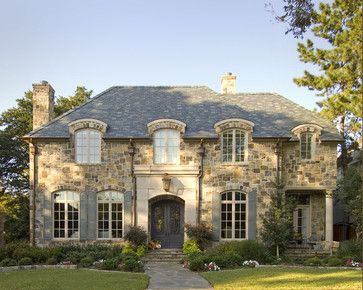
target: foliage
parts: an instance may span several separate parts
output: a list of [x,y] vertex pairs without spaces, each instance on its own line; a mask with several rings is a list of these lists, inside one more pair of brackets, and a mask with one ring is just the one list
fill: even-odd
[[238,254],[241,258],[241,260],[256,260],[261,263],[265,263],[270,260],[270,256],[266,247],[262,244],[256,241],[252,240],[245,240],[241,241],[233,241],[220,243],[216,248],[212,250],[214,252],[218,254],[231,253]]
[[[7,110],[0,115],[0,169],[1,173],[0,180],[0,193],[6,194],[10,199],[6,207],[6,219],[5,228],[6,236],[5,238],[7,242],[17,240],[28,240],[29,234],[29,212],[27,191],[29,187],[28,174],[29,170],[28,159],[29,161],[28,150],[28,144],[21,138],[26,134],[32,130],[32,91],[27,91],[22,98],[16,100],[16,106]],[[69,97],[60,97],[55,105],[55,112],[57,116],[81,104],[86,100],[88,100],[92,92],[83,87],[77,87],[74,95]],[[4,207],[2,201],[0,201],[0,207]],[[0,235],[0,243],[2,238]]]
[[276,256],[279,257],[281,251],[282,253],[288,243],[293,237],[293,210],[295,206],[294,201],[290,198],[288,198],[286,194],[283,190],[283,184],[279,182],[275,184],[276,190],[272,192],[270,196],[271,200],[269,207],[267,211],[264,215],[260,215],[263,221],[263,225],[261,235],[262,239],[266,245],[270,248],[276,249]]
[[363,218],[362,207],[362,185],[363,181],[359,171],[353,167],[349,167],[346,172],[345,176],[338,181],[337,189],[335,192],[335,197],[342,202],[343,208],[345,212],[349,215],[351,220],[355,227],[356,234],[358,239],[361,239],[363,234],[362,222]]
[[340,242],[339,247],[337,251],[337,256],[342,259],[353,259],[357,261],[363,261],[362,249],[362,245],[361,241],[347,240],[349,241],[344,241]]
[[29,257],[24,257],[19,260],[19,264],[20,266],[27,265],[32,265],[33,263],[32,259]]
[[303,267],[289,268],[281,266],[282,267],[271,267],[267,268],[263,267],[238,269],[226,271],[214,272],[204,272],[200,274],[210,282],[215,289],[249,289],[247,290],[268,289],[279,290],[283,289],[306,290],[306,289],[313,290],[327,289],[331,290],[338,289],[361,289],[362,277],[362,272],[355,270],[346,270],[330,268],[321,268]]
[[205,256],[201,255],[194,255],[189,261],[189,269],[192,271],[203,271],[204,269],[205,260]]
[[47,265],[56,265],[58,262],[56,257],[51,257],[47,259],[45,263]]
[[270,8],[270,12],[274,14],[277,21],[284,23],[288,25],[288,29],[286,30],[285,34],[292,33],[295,38],[302,37],[303,35],[312,24],[314,20],[316,13],[314,9],[314,4],[312,0],[283,0],[283,12],[281,12],[281,15],[276,15],[276,13],[271,2],[265,5]]
[[362,136],[362,78],[361,80],[363,63],[362,38],[361,30],[362,26],[362,6],[361,1],[351,0],[334,0],[333,3],[320,3],[319,9],[316,13],[311,31],[318,40],[322,48],[320,48],[309,39],[304,43],[298,43],[298,49],[300,60],[305,63],[313,64],[320,73],[313,73],[305,70],[303,77],[293,79],[297,85],[306,87],[317,92],[319,96],[325,98],[318,104],[321,109],[320,114],[329,120],[336,123],[341,134],[345,141],[341,146],[342,165],[345,170],[347,163],[347,150],[357,147],[357,142]]
[[15,271],[4,274],[1,274],[0,283],[0,289],[12,290],[19,289],[33,290],[46,289],[55,289],[59,290],[72,289],[95,289],[99,290],[120,289],[125,289],[142,290],[147,288],[148,282],[148,276],[143,273],[133,273],[94,271],[90,271],[82,269],[35,269],[37,270]]
[[146,245],[145,244],[143,245],[138,246],[137,251],[136,249],[136,253],[138,257],[142,257],[145,256],[146,252],[147,254],[147,249],[148,249]]
[[309,257],[311,258],[307,258],[304,262],[304,265],[307,266],[318,266],[322,265],[322,260],[318,257]]
[[92,266],[94,262],[94,258],[90,256],[87,256],[81,259],[79,264],[80,264],[81,267],[85,267],[87,268]]
[[343,261],[340,259],[336,257],[329,257],[326,262],[327,265],[331,267],[341,266],[343,265]]
[[141,227],[137,226],[130,226],[130,229],[126,234],[124,238],[124,239],[128,241],[136,248],[147,243],[147,234],[145,230]]
[[141,272],[144,270],[142,262],[133,258],[128,258],[127,260],[126,258],[122,267],[122,270],[132,272]]
[[17,263],[14,259],[8,258],[4,258],[6,259],[1,260],[0,265],[0,267],[5,267],[16,266],[17,264]]
[[210,227],[205,223],[201,223],[197,225],[187,224],[185,225],[186,231],[188,238],[197,241],[198,244],[201,249],[205,249],[210,243],[212,240],[212,231]]
[[196,240],[190,239],[188,240],[186,240],[183,245],[183,254],[188,255],[195,253],[197,253],[201,252],[201,251],[198,244]]

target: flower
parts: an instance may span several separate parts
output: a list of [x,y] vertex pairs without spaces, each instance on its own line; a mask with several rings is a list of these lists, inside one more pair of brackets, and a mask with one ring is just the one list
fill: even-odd
[[218,265],[217,266],[215,262],[211,262],[208,264],[204,264],[205,269],[209,271],[220,271],[220,267]]
[[248,260],[247,262],[247,260],[243,262],[242,265],[242,266],[249,267],[254,267],[259,266],[259,263],[257,261],[253,260]]

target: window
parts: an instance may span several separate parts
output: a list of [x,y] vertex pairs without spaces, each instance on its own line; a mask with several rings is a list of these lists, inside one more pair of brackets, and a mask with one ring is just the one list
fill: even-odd
[[300,145],[301,159],[308,159],[306,160],[312,159],[313,155],[313,134],[309,133],[302,133],[300,139]]
[[157,164],[179,164],[179,154],[180,138],[180,134],[178,131],[170,129],[163,129],[155,131],[154,136],[154,162]]
[[97,194],[98,218],[98,230],[97,237],[100,239],[113,239],[122,238],[123,234],[123,194],[118,192],[112,191],[106,191]]
[[101,155],[101,133],[98,131],[90,129],[84,129],[76,132],[75,134],[76,156],[76,162],[78,163],[89,164],[100,163]]
[[80,205],[79,198],[79,194],[74,192],[68,191],[61,191],[53,194],[53,238],[75,239],[79,239],[79,211]]
[[246,239],[247,237],[246,230],[247,232],[247,219],[246,198],[246,194],[236,191],[229,191],[221,194],[221,239]]
[[247,147],[246,140],[246,134],[244,131],[236,129],[231,129],[223,132],[222,137],[222,158],[223,162],[243,162],[247,160],[246,151]]

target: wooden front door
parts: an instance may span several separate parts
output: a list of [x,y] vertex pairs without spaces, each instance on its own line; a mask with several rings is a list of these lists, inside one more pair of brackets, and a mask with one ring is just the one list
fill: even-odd
[[184,237],[184,205],[176,201],[172,200],[162,200],[156,202],[152,204],[151,209],[151,237],[153,240],[157,240],[161,242],[161,248],[181,248],[183,243]]

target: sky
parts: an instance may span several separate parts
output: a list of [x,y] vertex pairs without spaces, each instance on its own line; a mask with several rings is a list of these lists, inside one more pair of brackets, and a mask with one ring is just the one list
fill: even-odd
[[[276,92],[309,109],[316,107],[315,102],[319,100],[314,93],[293,83],[293,78],[301,76],[308,66],[299,61],[297,50],[297,43],[305,40],[295,39],[291,34],[285,35],[286,26],[275,21],[265,7],[266,0],[229,1],[203,0],[121,0],[117,1],[105,0],[42,1],[38,0],[0,0],[0,112],[16,105],[15,100],[23,96],[24,92],[32,88],[32,84],[46,79],[54,88],[57,96],[67,96],[72,95],[77,85],[83,85],[97,94],[113,85],[205,85],[220,92],[220,77],[227,72],[233,72],[237,77],[237,92]],[[281,9],[282,0],[272,0],[275,10]]]

